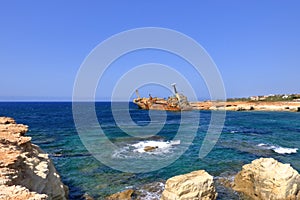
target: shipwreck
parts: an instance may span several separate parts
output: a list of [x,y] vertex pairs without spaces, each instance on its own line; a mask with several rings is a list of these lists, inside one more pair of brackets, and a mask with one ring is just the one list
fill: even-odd
[[154,97],[153,98],[150,94],[148,99],[145,97],[141,98],[137,89],[136,91],[137,99],[136,97],[133,101],[140,109],[151,110],[158,110],[177,111],[188,110],[192,110],[192,107],[189,102],[186,96],[181,93],[178,93],[176,87],[176,82],[172,84],[174,91],[174,95],[170,97],[167,98],[169,99]]

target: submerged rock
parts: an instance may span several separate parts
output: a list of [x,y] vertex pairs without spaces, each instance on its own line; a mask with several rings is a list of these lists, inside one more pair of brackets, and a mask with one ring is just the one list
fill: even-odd
[[162,194],[161,200],[183,200],[187,199],[200,200],[212,200],[216,199],[217,195],[213,181],[213,177],[203,170],[198,170],[200,171],[196,171],[186,174],[173,177],[167,180],[165,187],[165,189]]
[[158,146],[145,146],[144,149],[145,153],[146,152],[152,151],[158,148]]
[[131,200],[132,198],[132,196],[134,192],[134,190],[130,189],[114,194],[111,195],[107,197],[106,196],[106,200]]
[[134,187],[131,189],[124,190],[124,191],[113,194],[105,198],[105,200],[132,200],[130,199],[139,200],[159,200],[163,191],[164,187],[164,183],[162,182],[156,181],[158,182],[147,183],[147,184],[136,187]]
[[48,155],[37,146],[31,143],[31,138],[24,136],[28,129],[26,125],[16,123],[12,118],[0,117],[0,199],[61,199],[67,199],[68,195],[68,189],[61,181],[60,177]]
[[94,200],[94,198],[88,194],[86,193],[81,197],[85,200]]
[[286,199],[293,200],[300,199],[300,177],[297,171],[292,168],[289,164],[283,164],[279,162],[272,158],[261,158],[251,162],[250,164],[244,165],[241,171],[235,176],[233,189],[237,191],[245,194],[251,198],[257,200],[281,200]]
[[164,189],[164,182],[161,182],[157,181],[159,182],[154,182],[143,185],[140,187],[136,188],[135,192],[134,193],[135,200],[159,200]]

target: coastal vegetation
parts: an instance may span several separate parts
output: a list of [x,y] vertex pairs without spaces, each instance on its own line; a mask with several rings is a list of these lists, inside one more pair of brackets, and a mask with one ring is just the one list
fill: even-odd
[[235,98],[228,98],[227,100],[228,102],[243,101],[243,102],[250,101],[255,101],[270,102],[287,101],[289,102],[290,101],[300,102],[300,94],[269,94],[271,95],[253,96],[249,97]]

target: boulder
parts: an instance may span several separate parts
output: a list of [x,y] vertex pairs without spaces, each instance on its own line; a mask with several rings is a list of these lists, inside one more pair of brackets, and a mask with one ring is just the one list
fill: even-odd
[[195,171],[190,173],[173,177],[167,180],[164,191],[163,191],[161,199],[162,200],[212,200],[216,199],[217,195],[214,184],[213,179],[213,177],[203,170],[198,170],[200,171]]
[[279,162],[272,158],[261,158],[253,161],[249,164],[244,165],[241,171],[235,176],[233,189],[246,195],[255,200],[281,200],[286,199],[293,200],[300,199],[300,177],[297,171],[292,168],[289,164],[283,164]]

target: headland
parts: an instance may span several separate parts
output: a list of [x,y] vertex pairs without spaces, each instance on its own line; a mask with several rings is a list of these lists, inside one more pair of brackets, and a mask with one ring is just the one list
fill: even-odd
[[174,96],[166,98],[156,97],[149,96],[148,98],[144,97],[141,98],[137,90],[136,91],[137,97],[133,101],[140,109],[153,110],[181,111],[184,110],[215,110],[238,111],[283,111],[300,112],[300,94],[282,95],[274,95],[254,96],[246,98],[235,98],[227,99],[227,101],[209,101],[189,102],[187,97],[179,92],[178,94],[175,84],[172,84],[174,91]]

